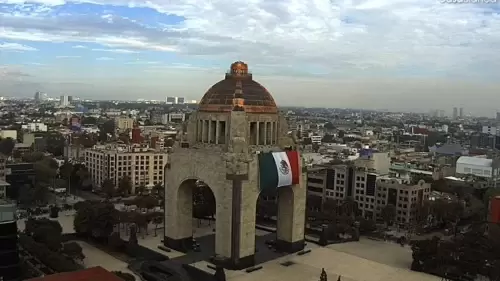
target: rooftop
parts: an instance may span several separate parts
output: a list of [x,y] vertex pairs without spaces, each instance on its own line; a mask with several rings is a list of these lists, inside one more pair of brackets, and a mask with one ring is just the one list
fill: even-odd
[[112,273],[99,266],[95,267],[73,272],[69,272],[54,274],[37,278],[27,280],[29,281],[124,281]]
[[460,157],[459,157],[456,163],[457,164],[470,165],[486,167],[491,167],[493,162],[493,160],[491,159],[482,158],[478,157],[462,156]]

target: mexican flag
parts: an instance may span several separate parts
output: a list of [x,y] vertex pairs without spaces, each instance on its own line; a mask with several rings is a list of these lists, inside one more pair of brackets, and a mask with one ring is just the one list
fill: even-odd
[[282,152],[259,153],[260,190],[261,190],[293,185],[299,183],[299,155],[297,151],[288,151]]

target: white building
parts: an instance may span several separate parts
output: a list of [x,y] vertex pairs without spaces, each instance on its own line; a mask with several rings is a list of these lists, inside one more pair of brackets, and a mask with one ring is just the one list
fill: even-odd
[[23,124],[22,127],[23,130],[27,130],[29,132],[47,132],[48,130],[47,125],[43,123],[30,123],[26,124]]
[[317,135],[313,135],[309,138],[311,138],[311,142],[314,144],[321,144],[322,138],[322,137]]
[[498,127],[492,126],[483,126],[482,129],[482,133],[492,135],[500,135],[500,131]]
[[12,138],[13,140],[17,140],[17,131],[15,130],[0,130],[0,138],[4,139],[7,138]]
[[492,178],[498,176],[498,166],[493,159],[489,159],[476,157],[463,156],[457,159],[456,166],[456,174],[463,175],[468,175],[470,174],[479,177],[488,178]]

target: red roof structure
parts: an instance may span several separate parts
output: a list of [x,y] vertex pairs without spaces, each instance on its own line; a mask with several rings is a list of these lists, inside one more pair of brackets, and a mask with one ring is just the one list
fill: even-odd
[[68,272],[49,275],[42,277],[27,280],[30,281],[123,281],[121,278],[99,266],[95,267],[73,272]]

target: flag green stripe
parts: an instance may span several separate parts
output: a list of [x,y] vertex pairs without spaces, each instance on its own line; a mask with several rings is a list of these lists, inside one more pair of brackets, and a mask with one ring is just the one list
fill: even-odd
[[259,163],[260,185],[260,190],[272,189],[276,189],[278,184],[278,174],[274,159],[272,153],[259,153]]

